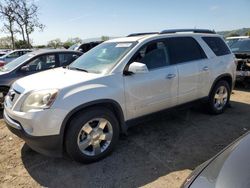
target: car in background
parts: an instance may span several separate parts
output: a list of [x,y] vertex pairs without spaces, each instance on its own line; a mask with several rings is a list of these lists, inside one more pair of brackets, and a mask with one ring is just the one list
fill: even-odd
[[225,40],[229,47],[236,42],[241,39],[245,39],[250,38],[250,36],[237,36],[233,37],[227,37],[226,40]]
[[24,49],[20,50],[15,50],[11,51],[0,57],[0,67],[5,65],[6,64],[19,57],[23,55],[32,51],[33,50],[27,49]]
[[69,50],[73,50],[78,51],[85,53],[96,46],[102,43],[102,41],[97,41],[93,42],[79,44],[75,44],[70,47]]
[[237,80],[244,81],[250,80],[250,38],[245,38],[247,39],[240,39],[231,45],[230,47],[233,53],[235,54],[237,63]]
[[187,178],[182,187],[185,188],[245,188],[250,188],[250,164],[248,163],[250,156],[250,152],[249,148],[250,144],[250,133],[248,132],[237,140],[227,147],[221,152],[211,159],[207,161],[195,169],[188,178]]
[[8,52],[2,51],[0,51],[0,57],[1,57],[7,53]]
[[82,53],[81,52],[66,50],[40,50],[29,53],[28,53],[16,59],[0,68],[0,108],[4,107],[3,106],[4,97],[5,97],[12,83],[18,79],[35,73],[54,68],[68,65],[82,55]]

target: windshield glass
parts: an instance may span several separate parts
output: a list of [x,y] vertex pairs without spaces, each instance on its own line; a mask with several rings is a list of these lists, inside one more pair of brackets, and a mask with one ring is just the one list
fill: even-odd
[[97,73],[105,73],[107,72],[115,66],[119,61],[123,57],[130,51],[135,44],[135,42],[111,42],[107,43],[103,43],[101,44],[84,54],[72,63],[69,67],[69,69],[85,70],[86,72]]
[[237,41],[230,46],[231,50],[234,52],[250,52],[250,40],[239,40]]
[[14,60],[7,64],[2,67],[1,67],[0,71],[5,72],[6,72],[10,71],[14,69],[21,64],[35,55],[29,53],[27,54],[26,54]]

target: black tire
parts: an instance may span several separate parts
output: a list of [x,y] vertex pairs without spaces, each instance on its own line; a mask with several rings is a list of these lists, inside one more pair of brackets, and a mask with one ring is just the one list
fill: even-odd
[[[119,139],[120,130],[119,129],[119,124],[116,118],[113,113],[109,110],[105,108],[101,107],[97,107],[93,108],[90,108],[86,110],[76,114],[70,122],[69,127],[66,133],[65,141],[65,145],[66,151],[70,158],[78,162],[83,163],[89,163],[97,161],[109,155],[113,150]],[[82,152],[78,146],[78,137],[81,130],[84,125],[91,120],[96,118],[104,118],[109,121],[109,122],[112,127],[113,135],[110,143],[108,147],[104,151],[97,155],[91,156],[87,155]]]
[[[208,105],[208,109],[210,114],[214,114],[215,115],[220,114],[224,112],[228,104],[230,99],[231,91],[230,87],[227,81],[223,80],[219,81],[218,81],[212,90],[209,96]],[[215,107],[215,97],[216,93],[220,87],[224,86],[226,90],[228,95],[227,96],[226,103],[219,109]]]
[[[7,94],[9,90],[9,88],[5,87],[0,87],[0,109],[3,109],[4,107],[4,98]],[[4,97],[1,96],[2,94],[3,96]]]

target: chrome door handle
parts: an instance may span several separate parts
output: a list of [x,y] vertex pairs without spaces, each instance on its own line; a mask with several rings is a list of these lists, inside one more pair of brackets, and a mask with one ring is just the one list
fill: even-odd
[[203,67],[203,71],[208,71],[209,70],[208,66],[204,66],[206,67]]
[[176,74],[168,74],[166,78],[168,79],[172,79],[176,77]]

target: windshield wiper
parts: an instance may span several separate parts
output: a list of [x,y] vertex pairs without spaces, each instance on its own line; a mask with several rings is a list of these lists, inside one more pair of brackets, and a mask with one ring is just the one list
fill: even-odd
[[70,66],[66,67],[71,70],[75,70],[79,71],[88,72],[87,70],[79,68],[73,67],[68,67]]

